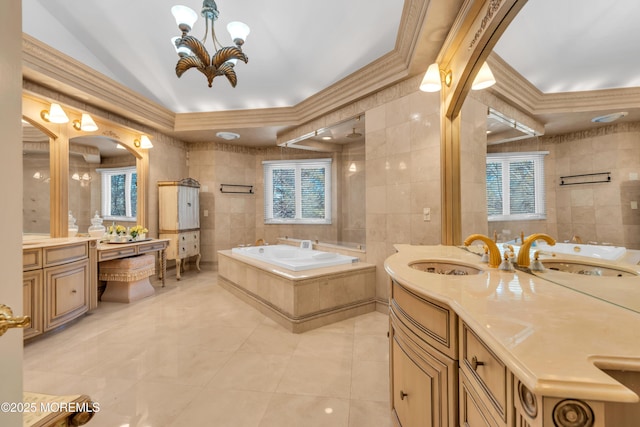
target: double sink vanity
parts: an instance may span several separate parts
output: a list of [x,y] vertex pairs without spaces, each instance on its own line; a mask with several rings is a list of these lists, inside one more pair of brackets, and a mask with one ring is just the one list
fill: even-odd
[[588,427],[629,427],[638,425],[640,418],[640,271],[637,265],[570,255],[546,254],[539,259],[546,268],[540,272],[527,268],[505,269],[488,266],[471,247],[396,245],[397,253],[386,259],[385,268],[390,277],[390,394],[395,426]]

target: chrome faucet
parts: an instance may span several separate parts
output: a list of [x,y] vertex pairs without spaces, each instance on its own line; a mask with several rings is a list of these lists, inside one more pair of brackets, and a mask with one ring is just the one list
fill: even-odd
[[493,240],[486,236],[481,234],[474,234],[467,237],[464,242],[464,246],[468,246],[472,243],[477,240],[483,241],[489,250],[489,259],[488,266],[491,268],[496,268],[500,266],[501,260],[501,256],[499,248]]
[[537,233],[529,236],[523,243],[519,250],[517,259],[517,263],[519,267],[529,267],[530,263],[530,257],[529,253],[531,245],[536,241],[541,239],[546,241],[551,246],[555,245],[556,241],[550,236],[546,234],[542,233]]

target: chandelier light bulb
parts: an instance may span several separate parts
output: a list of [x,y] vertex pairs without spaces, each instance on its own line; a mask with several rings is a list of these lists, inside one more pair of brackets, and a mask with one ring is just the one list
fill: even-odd
[[171,8],[171,12],[173,15],[180,30],[186,33],[188,33],[193,27],[198,18],[197,13],[190,8],[186,6],[180,5],[176,5]]
[[232,39],[235,44],[241,46],[245,42],[247,37],[250,32],[249,26],[241,22],[237,21],[233,21],[227,25],[227,29],[230,34]]

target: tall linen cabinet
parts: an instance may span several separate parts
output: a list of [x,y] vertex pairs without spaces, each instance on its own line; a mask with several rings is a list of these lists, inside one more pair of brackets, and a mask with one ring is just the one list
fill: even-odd
[[171,240],[166,251],[167,259],[174,259],[176,263],[176,278],[180,281],[182,260],[192,257],[196,257],[196,268],[200,272],[200,231],[199,194],[200,184],[195,179],[187,178],[178,181],[158,181],[159,201],[159,238]]

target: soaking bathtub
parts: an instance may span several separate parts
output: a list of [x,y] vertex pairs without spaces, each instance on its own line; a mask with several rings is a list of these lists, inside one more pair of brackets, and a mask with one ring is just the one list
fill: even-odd
[[218,284],[292,332],[299,333],[376,310],[376,266],[359,260],[357,257],[309,249],[302,249],[288,245],[269,245],[267,246],[245,247],[218,251]]
[[360,258],[335,253],[309,249],[303,249],[288,245],[267,245],[269,246],[241,247],[231,249],[233,254],[246,256],[260,261],[265,262],[293,271],[300,271],[346,264],[352,264],[358,262]]
[[549,253],[583,256],[599,259],[613,261],[621,259],[626,254],[626,247],[624,247],[584,244],[566,243],[557,243],[552,246],[540,241],[538,241],[536,246],[531,247],[532,253],[538,250]]

